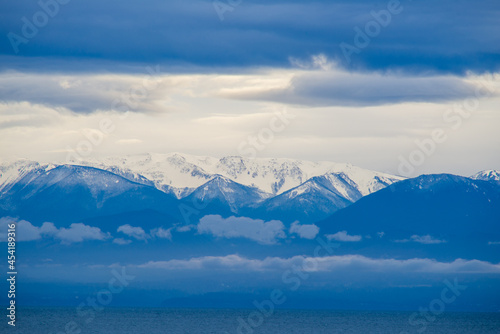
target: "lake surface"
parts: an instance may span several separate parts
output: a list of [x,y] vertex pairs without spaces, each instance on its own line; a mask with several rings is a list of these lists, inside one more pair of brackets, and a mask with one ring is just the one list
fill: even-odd
[[108,308],[100,310],[69,308],[49,308],[38,307],[17,309],[16,328],[8,326],[5,315],[0,328],[0,333],[53,334],[104,333],[108,334],[165,333],[179,334],[210,333],[218,334],[233,333],[291,334],[356,333],[364,334],[371,333],[441,333],[500,333],[500,313],[443,313],[439,315],[416,315],[411,312],[352,311],[280,310],[264,314],[256,309],[248,310],[193,309],[123,308]]

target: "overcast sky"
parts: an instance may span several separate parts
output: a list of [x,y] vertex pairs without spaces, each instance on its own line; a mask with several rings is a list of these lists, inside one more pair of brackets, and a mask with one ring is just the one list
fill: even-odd
[[400,174],[402,158],[415,169],[407,175],[446,172],[468,175],[484,169],[500,169],[500,1],[394,1],[296,1],[292,0],[194,1],[133,1],[21,0],[0,2],[0,159],[8,160],[22,157],[46,161],[64,161],[69,153],[80,150],[84,157],[172,151],[211,156],[241,155],[254,147],[258,157],[281,157],[348,162],[367,168]]

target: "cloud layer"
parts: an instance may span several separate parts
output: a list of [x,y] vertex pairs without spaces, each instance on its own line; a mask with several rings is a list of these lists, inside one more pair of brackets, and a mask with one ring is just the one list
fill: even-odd
[[274,220],[266,222],[262,220],[243,217],[234,217],[224,218],[218,215],[210,215],[202,217],[197,227],[199,234],[210,234],[217,237],[228,238],[245,238],[253,240],[263,244],[273,244],[286,237],[284,230],[285,227],[281,221]]
[[[146,233],[142,227],[135,227],[128,224],[126,224],[118,227],[117,232],[124,234],[129,237],[141,241],[145,241],[155,238],[172,240],[171,228],[169,229],[165,229],[162,227],[151,229],[149,233]],[[123,245],[131,243],[131,240],[127,240],[122,238],[117,238],[112,241],[117,244]]]
[[348,231],[339,231],[338,233],[326,235],[326,237],[330,240],[334,240],[344,242],[358,242],[362,240],[362,236],[358,235],[350,235],[346,232]]
[[149,238],[149,237],[144,230],[140,227],[134,227],[128,224],[127,224],[119,227],[118,226],[117,232],[120,232],[128,236],[138,240],[145,240]]
[[165,111],[165,95],[169,88],[174,84],[171,79],[163,83],[158,67],[143,68],[143,73],[138,75],[116,74],[86,74],[82,75],[66,74],[42,74],[13,72],[3,73],[0,77],[0,100],[4,102],[28,102],[33,105],[40,105],[52,108],[60,112],[70,111],[78,113],[87,113],[105,110],[123,112],[130,111],[153,112]]
[[376,259],[358,255],[352,255],[321,257],[312,257],[296,256],[289,258],[269,257],[262,260],[245,258],[238,255],[229,255],[218,257],[210,256],[193,258],[186,260],[151,261],[139,266],[141,268],[151,268],[167,270],[192,270],[215,269],[255,271],[284,271],[296,266],[306,272],[333,272],[337,270],[351,271],[401,272],[440,273],[500,273],[500,265],[478,260],[468,260],[458,259],[451,262],[441,262],[431,259],[418,258],[405,260],[391,259]]
[[410,242],[414,242],[424,244],[436,244],[445,243],[446,241],[447,240],[442,240],[429,235],[421,235],[423,236],[417,235],[413,235],[409,238],[411,239],[396,240],[396,242],[403,243]]
[[16,241],[29,241],[38,240],[44,237],[50,237],[60,241],[64,244],[78,243],[88,240],[97,240],[102,241],[110,238],[110,235],[102,232],[99,228],[90,226],[80,223],[72,223],[69,228],[56,228],[54,224],[46,221],[41,227],[36,227],[29,222],[24,220],[18,220],[8,217],[0,218],[0,241],[7,241],[7,234],[2,231],[7,231],[7,224],[16,223]]
[[[19,72],[0,73],[0,125],[3,159],[25,158],[50,162],[65,162],[68,153],[90,145],[83,158],[151,152],[181,152],[199,155],[225,156],[239,154],[239,145],[268,126],[275,113],[285,110],[296,118],[257,154],[261,157],[285,157],[316,161],[325,160],[350,163],[370,169],[398,173],[398,155],[406,156],[417,148],[414,142],[427,138],[435,127],[446,130],[449,140],[439,147],[439,152],[420,167],[417,173],[431,173],[446,172],[469,175],[485,169],[497,168],[500,156],[489,154],[500,142],[496,126],[500,118],[498,111],[500,75],[473,76],[415,75],[401,73],[347,72],[334,66],[330,60],[319,56],[296,65],[293,69],[256,69],[238,73],[170,74],[166,68],[160,68],[160,84],[143,95],[136,95],[148,73],[130,74],[33,73]],[[484,82],[498,92],[482,98],[470,117],[464,118],[454,104],[462,105],[471,90]],[[412,102],[419,93],[435,103]],[[457,129],[455,118],[464,124]],[[471,157],[465,163],[462,159],[464,155]],[[102,122],[112,125],[103,129]],[[347,93],[342,86],[351,87]],[[281,97],[293,94],[290,99]],[[123,112],[130,107],[133,112]]]
[[226,89],[222,96],[236,99],[263,100],[314,107],[323,106],[368,106],[399,103],[404,102],[442,102],[463,99],[474,95],[476,86],[457,76],[442,76],[438,75],[416,76],[400,73],[376,73],[350,72],[342,69],[330,61],[322,54],[312,59],[313,68],[294,73],[286,86],[269,89],[252,86],[245,88],[237,87],[233,89]]
[[[109,62],[150,63],[158,62],[204,66],[287,66],[289,57],[304,58],[311,54],[324,53],[345,62],[340,43],[354,44],[356,29],[365,30],[365,25],[374,19],[371,13],[386,10],[388,2],[374,3],[370,1],[317,1],[313,2],[287,1],[256,1],[240,3],[224,13],[222,22],[211,0],[169,1],[168,5],[159,0],[153,0],[144,5],[128,0],[103,2],[90,0],[84,3],[74,2],[60,6],[58,13],[18,47],[18,56],[48,58],[73,58],[77,61],[100,62],[102,67],[110,66]],[[378,70],[396,67],[424,71],[450,71],[462,73],[468,70],[485,71],[498,70],[500,37],[492,32],[498,31],[499,2],[492,0],[481,0],[477,2],[465,2],[420,0],[422,1],[400,1],[401,12],[392,16],[391,22],[380,30],[360,52],[353,55],[351,65]],[[32,22],[34,14],[42,10],[37,2],[23,0],[14,2],[1,2],[0,9],[2,16],[0,31],[2,36],[13,33],[23,37],[23,17]],[[8,38],[1,38],[0,43],[1,55],[16,55]],[[16,62],[4,60],[0,62],[5,66]]]
[[320,231],[319,227],[313,224],[308,224],[302,225],[298,222],[294,222],[291,226],[289,232],[292,234],[297,234],[299,237],[307,239],[314,239]]
[[[9,224],[15,223],[16,227],[16,242],[39,240],[43,238],[52,238],[59,241],[64,244],[78,243],[91,240],[105,241],[112,238],[111,234],[102,232],[100,228],[87,225],[80,223],[73,223],[67,228],[62,227],[58,229],[52,222],[45,222],[39,227],[32,225],[30,222],[9,217],[1,217],[0,222],[0,242],[7,240],[7,232]],[[149,233],[146,233],[143,228],[126,224],[118,227],[117,232],[135,240],[144,241],[155,238],[172,240],[171,229],[165,229],[162,227],[151,229]],[[113,239],[113,243],[120,245],[125,245],[130,244],[132,240],[118,237]]]
[[[221,99],[252,101],[268,101],[274,103],[312,107],[345,106],[349,107],[372,106],[413,102],[438,103],[461,100],[474,95],[477,87],[488,86],[490,96],[498,95],[498,84],[493,76],[476,77],[472,75],[466,76],[428,74],[424,75],[396,72],[362,72],[348,71],[339,67],[337,63],[323,55],[318,55],[299,63],[292,63],[292,68],[285,70],[272,69],[246,70],[227,75],[222,73],[174,74],[159,66],[143,68],[140,74],[101,74],[97,73],[77,74],[13,72],[0,73],[0,100],[4,103],[27,103],[51,108],[61,113],[67,112],[86,113],[109,111],[124,113],[130,111],[152,114],[173,112],[185,107],[185,101],[197,99]],[[131,139],[123,139],[126,143],[131,143]]]

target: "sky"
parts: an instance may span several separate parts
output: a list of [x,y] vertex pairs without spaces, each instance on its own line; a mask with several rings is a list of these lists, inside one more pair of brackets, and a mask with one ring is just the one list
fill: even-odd
[[500,3],[496,1],[441,1],[413,0],[369,1],[365,0],[337,1],[254,0],[134,1],[21,0],[0,2],[0,161],[25,158],[49,162],[64,162],[71,153],[83,158],[155,152],[179,152],[209,156],[248,155],[263,157],[284,157],[317,161],[347,162],[366,168],[407,176],[443,172],[467,175],[486,169],[500,169],[500,112]]

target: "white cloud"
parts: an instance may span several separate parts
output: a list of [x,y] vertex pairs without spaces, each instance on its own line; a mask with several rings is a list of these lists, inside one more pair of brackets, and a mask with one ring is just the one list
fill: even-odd
[[57,235],[57,234],[59,231],[52,222],[44,222],[40,228],[40,232],[41,234],[50,235]]
[[79,223],[72,223],[69,228],[62,228],[58,229],[52,222],[45,222],[39,227],[34,226],[30,222],[23,220],[19,220],[8,217],[0,218],[0,228],[2,232],[0,234],[0,241],[7,241],[7,234],[2,231],[7,231],[8,224],[14,222],[16,223],[16,241],[29,241],[41,239],[43,237],[51,237],[60,240],[62,243],[67,244],[78,242],[82,242],[86,240],[104,240],[110,237],[109,235],[102,232],[99,228],[86,225]]
[[59,239],[64,243],[70,243],[81,242],[85,240],[104,240],[110,237],[109,234],[104,233],[97,227],[93,227],[86,225],[82,223],[72,223],[69,228],[60,228],[54,236]]
[[191,231],[191,230],[196,228],[196,225],[183,225],[185,226],[180,226],[176,228],[176,231],[181,232],[187,232]]
[[347,231],[341,231],[334,234],[330,234],[325,236],[330,240],[335,240],[345,242],[358,242],[362,240],[362,236],[358,235],[349,235],[348,236]]
[[429,235],[420,236],[418,235],[412,235],[411,238],[414,242],[425,244],[437,244],[447,242],[444,240],[436,239]]
[[319,232],[319,227],[313,224],[307,225],[302,225],[301,226],[299,222],[293,222],[291,226],[289,232],[292,234],[296,234],[300,236],[301,238],[310,239],[314,239]]
[[141,227],[134,227],[128,224],[126,224],[119,227],[118,226],[117,232],[120,232],[130,237],[134,238],[138,240],[146,240],[150,237],[149,236]]
[[138,266],[142,268],[156,268],[176,270],[192,270],[208,268],[209,269],[221,269],[228,268],[232,269],[255,270],[261,270],[262,262],[263,261],[247,259],[235,254],[231,255],[216,257],[218,256],[208,256],[196,258],[192,258],[188,260],[151,261],[145,264]]
[[150,231],[151,236],[156,237],[163,239],[167,239],[172,240],[172,238],[171,229],[164,229],[161,227],[159,228],[157,228]]
[[405,273],[414,272],[439,273],[500,273],[500,265],[478,260],[469,260],[457,259],[451,262],[440,262],[433,259],[417,258],[404,260],[394,259],[376,259],[358,255],[351,255],[320,257],[312,257],[296,256],[289,258],[269,257],[262,260],[250,259],[235,254],[224,256],[210,256],[194,258],[183,260],[151,261],[139,266],[141,268],[152,268],[170,270],[185,270],[220,269],[256,271],[280,271],[288,269],[294,265],[301,267],[306,271],[333,272],[338,270],[351,271],[403,272]]
[[226,219],[218,215],[207,215],[201,219],[197,227],[199,233],[204,234],[211,234],[217,237],[230,238],[245,238],[253,240],[263,244],[272,244],[276,243],[278,239],[285,238],[284,226],[282,222],[277,220],[273,220],[266,222],[262,220],[243,217],[235,217],[233,216]]
[[113,241],[113,243],[120,245],[124,245],[129,244],[133,241],[129,240],[128,240],[121,238],[115,238]]
[[9,217],[2,217],[0,220],[0,241],[7,242],[8,226],[9,224],[16,223],[16,241],[30,241],[40,239],[41,235],[40,228],[33,226],[30,222],[23,220],[17,221],[16,219]]
[[488,245],[500,245],[500,241],[493,241],[495,242],[490,241],[489,243],[488,241]]
[[434,244],[445,243],[446,241],[447,240],[443,240],[437,239],[429,235],[425,235],[421,236],[417,235],[413,235],[409,238],[411,239],[396,240],[395,242],[402,243],[411,242],[415,242],[423,244]]
[[[172,240],[172,236],[171,232],[172,228],[168,229],[164,229],[163,227],[155,228],[150,230],[149,234],[145,232],[143,228],[139,227],[135,227],[128,224],[118,227],[117,232],[120,232],[128,236],[137,240],[146,241],[149,239],[159,238],[162,239],[167,239]],[[117,241],[116,243],[125,244],[121,241]]]

